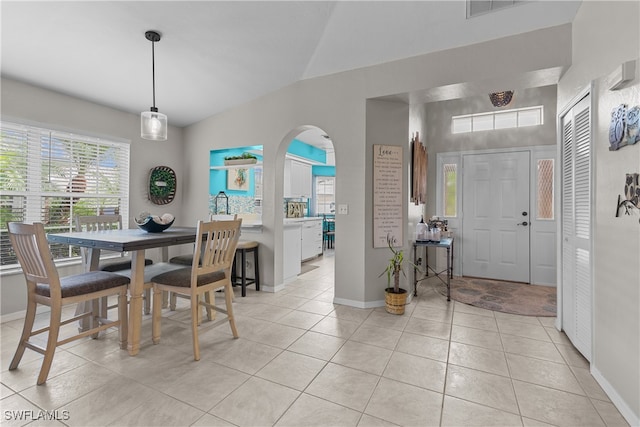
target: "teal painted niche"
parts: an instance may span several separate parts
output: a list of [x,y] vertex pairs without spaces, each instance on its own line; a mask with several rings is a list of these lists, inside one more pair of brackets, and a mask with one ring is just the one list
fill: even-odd
[[[209,187],[211,195],[217,195],[219,191],[223,191],[230,196],[246,196],[253,197],[255,194],[254,179],[255,181],[255,173],[254,168],[248,168],[250,185],[248,191],[230,190],[227,187],[227,177],[230,170],[224,169],[211,169]],[[224,157],[237,156],[241,155],[245,152],[256,151],[262,151],[263,146],[247,146],[227,149],[215,150],[210,150],[210,166],[224,166]],[[256,155],[258,162],[262,162],[262,156]]]

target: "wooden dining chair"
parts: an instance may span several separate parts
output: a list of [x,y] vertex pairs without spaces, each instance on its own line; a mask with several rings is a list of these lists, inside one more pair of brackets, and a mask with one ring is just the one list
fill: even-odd
[[[25,277],[27,289],[27,307],[23,329],[18,347],[8,370],[17,369],[26,348],[36,351],[44,355],[41,369],[37,381],[38,386],[45,383],[54,357],[56,347],[87,336],[97,336],[98,332],[114,326],[119,328],[120,349],[127,349],[127,291],[129,282],[128,278],[111,272],[93,271],[60,278],[54,263],[42,223],[26,224],[12,222],[8,224],[9,238]],[[118,295],[119,308],[117,320],[110,320],[98,317],[98,298]],[[90,329],[59,341],[59,327],[86,317],[90,318]],[[86,304],[91,310],[76,314],[70,319],[62,321],[62,307],[71,304],[81,303],[92,300],[94,304]],[[50,307],[50,318],[49,325],[37,330],[33,329],[38,303]],[[48,331],[46,348],[37,344],[30,338]]]
[[[118,229],[122,229],[122,216],[118,214],[108,214],[104,215],[77,215],[75,218],[75,231],[97,231]],[[127,256],[122,252],[119,257],[100,261],[97,270],[113,272],[120,272],[131,269],[131,258]],[[144,289],[145,307],[145,313],[150,313],[151,297],[151,286],[149,285]],[[107,298],[102,298],[100,302],[101,315],[107,318],[107,310],[117,307],[115,305],[108,306]],[[84,265],[88,265],[89,249],[81,246],[81,255]],[[145,259],[145,266],[153,265],[153,260],[149,259]]]
[[[153,344],[158,344],[161,336],[162,300],[162,291],[166,291],[180,295],[188,296],[190,300],[194,360],[200,360],[198,330],[200,305],[207,309],[208,319],[213,320],[212,312],[217,311],[226,314],[234,337],[238,337],[233,311],[232,302],[233,292],[231,282],[231,269],[237,247],[242,219],[224,221],[198,222],[194,253],[202,256],[193,256],[192,267],[187,267],[161,274],[152,278],[154,292],[153,296],[152,333]],[[215,298],[210,298],[214,291],[222,288],[224,292],[226,310],[215,306]]]

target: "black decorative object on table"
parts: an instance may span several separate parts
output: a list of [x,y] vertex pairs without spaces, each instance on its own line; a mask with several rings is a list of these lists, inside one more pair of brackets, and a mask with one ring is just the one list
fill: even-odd
[[135,219],[136,225],[143,230],[152,233],[158,233],[162,232],[167,229],[173,225],[175,218],[170,214],[165,214],[160,217],[156,216],[142,214],[140,217]]

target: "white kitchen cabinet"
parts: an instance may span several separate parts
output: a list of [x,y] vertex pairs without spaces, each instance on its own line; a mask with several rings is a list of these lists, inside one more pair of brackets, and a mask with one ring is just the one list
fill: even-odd
[[288,283],[296,279],[301,270],[301,226],[300,222],[295,224],[285,224],[283,234],[284,253],[283,268],[283,282]]
[[285,159],[284,178],[284,197],[289,198],[310,198],[312,194],[312,168],[310,164],[305,163],[290,159]]
[[322,254],[322,239],[323,235],[322,228],[322,219],[307,220],[302,223],[301,250],[301,258],[303,261],[317,256]]

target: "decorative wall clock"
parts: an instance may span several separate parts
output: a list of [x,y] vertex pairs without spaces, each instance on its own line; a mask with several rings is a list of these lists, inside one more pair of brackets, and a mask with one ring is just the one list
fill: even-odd
[[177,180],[175,172],[170,167],[164,166],[158,166],[151,169],[149,176],[149,200],[153,203],[159,205],[167,204],[172,202],[175,196]]

